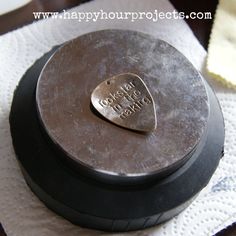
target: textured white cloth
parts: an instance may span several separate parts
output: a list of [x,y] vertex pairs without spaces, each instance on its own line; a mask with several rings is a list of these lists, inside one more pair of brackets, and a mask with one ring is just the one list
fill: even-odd
[[[204,66],[206,53],[183,20],[162,20],[156,23],[146,20],[134,22],[125,21],[117,21],[79,22],[75,20],[58,20],[48,19],[30,25],[0,37],[0,220],[9,236],[47,236],[66,235],[70,236],[79,235],[104,235],[104,233],[78,227],[58,216],[44,206],[30,190],[26,184],[18,166],[12,146],[8,120],[9,112],[14,90],[18,82],[27,69],[40,57],[54,46],[87,32],[103,29],[113,28],[137,30],[151,34],[167,41],[178,49],[201,71]],[[189,235],[204,236],[213,234],[236,220],[236,143],[236,93],[211,81],[215,89],[224,113],[226,129],[225,156],[221,161],[219,167],[208,185],[188,208],[178,216],[164,224],[138,232],[123,233],[115,235],[141,235],[176,236]],[[95,11],[101,9],[115,11],[145,11],[157,9],[164,11],[171,11],[174,9],[167,0],[96,0],[71,9],[75,11]]]

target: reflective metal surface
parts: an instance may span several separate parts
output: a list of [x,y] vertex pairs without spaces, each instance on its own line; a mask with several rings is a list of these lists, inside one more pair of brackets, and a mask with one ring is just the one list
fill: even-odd
[[[131,31],[111,30],[105,30],[83,35],[60,48],[52,57],[44,68],[37,84],[36,98],[38,111],[41,122],[50,138],[69,159],[74,161],[75,165],[81,166],[98,175],[114,176],[114,178],[125,177],[138,177],[155,175],[174,170],[188,159],[206,131],[209,111],[208,98],[203,79],[189,61],[179,52],[167,43],[145,34]],[[91,95],[94,89],[106,79],[127,72],[133,73],[139,76],[147,86],[153,98],[157,118],[156,129],[151,132],[142,133],[122,128],[104,120],[91,107]]]
[[151,131],[156,128],[156,118],[155,105],[152,97],[147,87],[139,76],[131,73],[126,73],[124,74],[117,75],[104,81],[97,86],[93,92],[91,96],[91,101],[93,105],[97,110],[100,113],[106,118],[112,122],[118,125],[129,129],[146,132]]

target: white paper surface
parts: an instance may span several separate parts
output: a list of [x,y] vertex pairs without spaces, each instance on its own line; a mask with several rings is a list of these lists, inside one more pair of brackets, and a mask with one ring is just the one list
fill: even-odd
[[[24,180],[17,163],[11,141],[8,119],[14,89],[25,72],[35,61],[54,46],[85,33],[102,29],[118,28],[123,29],[130,29],[148,33],[165,40],[177,48],[194,64],[197,69],[201,70],[205,62],[206,53],[183,20],[163,20],[156,22],[146,20],[136,22],[118,21],[79,22],[75,20],[56,20],[50,19],[35,23],[13,32],[0,36],[0,220],[9,236],[47,236],[66,235],[70,236],[79,235],[105,235],[105,233],[81,228],[70,223],[46,208],[29,189]],[[218,84],[211,82],[214,86],[222,107],[225,119],[226,132],[225,155],[221,161],[219,167],[208,185],[188,208],[178,216],[166,223],[143,231],[117,234],[115,235],[141,235],[176,236],[189,235],[204,236],[213,234],[236,220],[236,143],[236,93]],[[165,0],[96,0],[72,9],[74,11],[94,11],[102,9],[109,11],[145,11],[157,9],[161,11],[172,11],[173,7]]]
[[8,12],[13,11],[19,8],[24,6],[30,2],[32,0],[1,0],[0,3],[0,15],[2,15],[8,13]]

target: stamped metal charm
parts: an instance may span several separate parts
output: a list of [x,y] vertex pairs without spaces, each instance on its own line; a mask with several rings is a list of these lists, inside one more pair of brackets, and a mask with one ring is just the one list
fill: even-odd
[[156,127],[156,114],[154,101],[147,87],[142,79],[138,75],[131,73],[123,73],[110,78],[104,81],[96,87],[91,96],[91,101],[96,110],[101,114],[107,119],[117,125],[130,129],[138,131],[148,132],[154,130]]

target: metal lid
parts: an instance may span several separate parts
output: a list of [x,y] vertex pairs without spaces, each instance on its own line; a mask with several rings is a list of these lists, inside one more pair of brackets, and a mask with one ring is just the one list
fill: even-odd
[[[36,98],[39,117],[45,130],[58,149],[62,152],[67,160],[72,161],[75,167],[104,180],[119,182],[125,181],[131,183],[154,177],[163,177],[182,165],[190,156],[198,144],[206,129],[209,110],[208,99],[203,80],[197,71],[185,57],[168,43],[145,34],[131,31],[111,30],[105,30],[84,35],[62,46],[50,59],[42,71],[37,85]],[[92,91],[103,81],[109,78],[122,73],[133,73],[139,76],[144,81],[152,96],[155,103],[157,125],[154,131],[146,133],[140,133],[117,126],[106,120],[95,111],[90,102]]]

